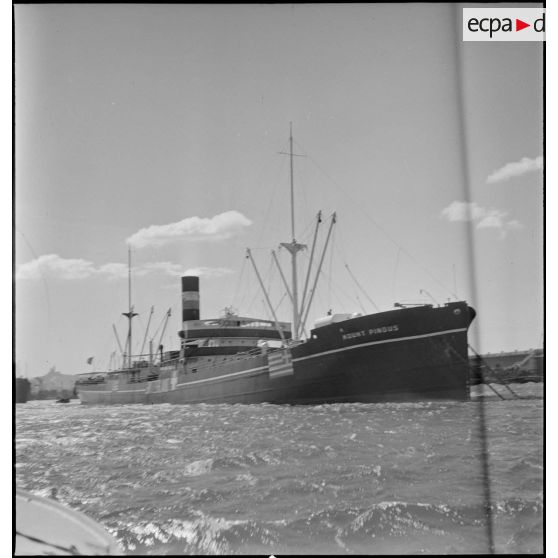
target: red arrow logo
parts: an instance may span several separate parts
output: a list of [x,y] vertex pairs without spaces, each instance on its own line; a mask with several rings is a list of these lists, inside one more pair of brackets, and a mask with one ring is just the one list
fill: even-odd
[[524,29],[531,26],[527,23],[519,19],[516,19],[516,32]]

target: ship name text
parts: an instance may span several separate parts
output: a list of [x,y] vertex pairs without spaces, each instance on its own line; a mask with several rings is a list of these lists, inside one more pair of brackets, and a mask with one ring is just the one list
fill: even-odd
[[348,340],[363,337],[371,336],[384,333],[395,332],[399,331],[399,326],[396,324],[375,328],[371,328],[366,330],[362,330],[343,334],[342,337],[343,340]]

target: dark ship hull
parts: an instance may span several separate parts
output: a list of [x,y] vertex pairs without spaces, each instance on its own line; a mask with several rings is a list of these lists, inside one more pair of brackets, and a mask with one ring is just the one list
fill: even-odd
[[83,403],[99,404],[152,403],[246,403],[313,404],[343,402],[375,402],[441,400],[467,400],[469,396],[469,368],[467,352],[467,330],[476,312],[464,302],[455,302],[436,308],[429,306],[400,309],[358,317],[312,329],[310,340],[275,350],[263,348],[255,354],[236,354],[217,364],[192,368],[187,362],[208,351],[200,348],[174,363],[160,368],[156,379],[137,377],[133,380],[122,371],[98,383],[79,382],[78,395]]
[[29,398],[31,385],[29,381],[25,378],[15,378],[15,403],[26,403]]

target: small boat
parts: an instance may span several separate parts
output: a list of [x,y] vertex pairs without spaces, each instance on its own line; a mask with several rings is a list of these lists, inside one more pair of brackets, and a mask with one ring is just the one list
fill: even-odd
[[59,403],[69,403],[71,399],[71,395],[69,391],[69,390],[63,388],[62,384],[61,383],[61,387],[58,393],[58,399],[54,402]]
[[99,524],[84,514],[67,507],[56,501],[29,493],[20,489],[16,489],[15,505],[16,509],[15,542],[15,555],[123,555],[123,552],[116,540]]

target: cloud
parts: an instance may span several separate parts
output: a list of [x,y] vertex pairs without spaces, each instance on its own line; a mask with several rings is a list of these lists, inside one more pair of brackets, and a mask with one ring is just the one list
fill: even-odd
[[523,175],[529,172],[537,171],[543,168],[543,156],[539,156],[534,159],[523,157],[520,161],[509,163],[489,175],[486,180],[487,183],[492,184],[505,181],[511,178]]
[[43,255],[36,259],[19,266],[16,274],[16,278],[21,279],[33,279],[48,275],[70,280],[75,279],[83,279],[92,276],[96,271],[92,263],[86,260],[80,259],[66,259],[54,254]]
[[183,275],[205,276],[208,277],[219,277],[233,273],[231,269],[224,268],[197,267],[195,268],[191,268],[184,271]]
[[177,240],[200,241],[218,241],[227,239],[239,233],[253,222],[237,211],[230,210],[210,218],[189,217],[177,222],[164,225],[153,225],[139,230],[128,238],[127,242],[139,249],[148,246],[160,246]]
[[478,219],[483,217],[485,213],[485,209],[479,206],[474,202],[465,202],[455,201],[441,211],[443,217],[450,221],[469,221]]
[[520,222],[516,220],[511,220],[507,222],[507,228],[510,229],[520,229],[524,228],[524,225]]
[[93,274],[97,274],[104,275],[110,278],[123,278],[127,277],[128,273],[128,268],[126,264],[120,263],[109,263],[100,266],[99,268],[95,269]]
[[177,276],[177,277],[182,275],[182,267],[178,264],[170,262],[155,262],[151,263],[146,263],[141,266],[137,269],[137,275],[146,275],[150,273],[159,272],[172,276]]
[[476,222],[476,229],[482,229],[493,228],[500,231],[503,238],[509,230],[523,228],[523,225],[518,221],[514,219],[508,219],[508,213],[499,209],[482,207],[475,202],[468,202],[454,201],[441,211],[441,216],[451,222],[465,222],[467,221]]
[[502,229],[506,227],[506,222],[505,218],[508,213],[495,209],[491,210],[487,210],[486,214],[478,221],[477,226],[478,229],[489,228],[493,228]]
[[[36,279],[41,277],[51,277],[66,280],[80,280],[95,277],[99,277],[111,279],[120,279],[128,277],[128,269],[126,265],[121,263],[109,263],[98,266],[89,261],[81,259],[67,259],[55,254],[41,256],[18,267],[15,279]],[[222,268],[200,267],[183,271],[182,265],[170,262],[151,262],[132,267],[133,276],[143,276],[154,273],[160,273],[174,277],[179,277],[183,275],[196,275],[212,277],[220,277],[227,274],[234,273],[230,269]]]

